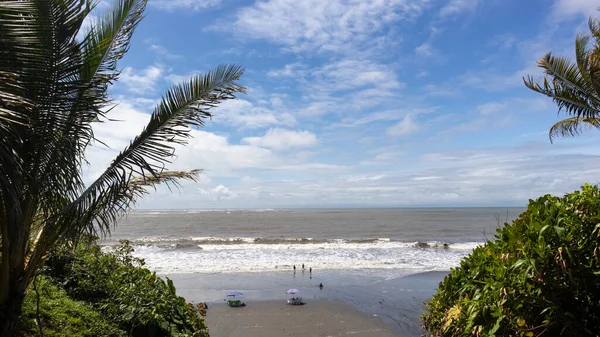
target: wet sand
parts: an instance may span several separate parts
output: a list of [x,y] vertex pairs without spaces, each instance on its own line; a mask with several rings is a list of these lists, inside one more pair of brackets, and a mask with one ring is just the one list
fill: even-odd
[[[214,336],[228,336],[231,332],[222,327],[215,326],[215,315],[217,320],[225,319],[226,315],[237,326],[241,325],[252,326],[258,324],[271,326],[275,329],[301,325],[294,320],[284,322],[284,318],[297,319],[292,313],[300,313],[302,320],[302,326],[312,326],[314,317],[333,317],[340,310],[346,315],[354,315],[352,321],[361,322],[365,319],[375,318],[384,324],[385,331],[391,331],[403,336],[420,336],[422,332],[419,318],[424,311],[423,303],[429,299],[447,272],[431,272],[415,274],[407,276],[396,276],[392,273],[382,276],[382,272],[353,274],[346,271],[320,271],[311,273],[296,273],[279,271],[270,273],[204,274],[182,274],[168,275],[173,279],[179,295],[192,302],[202,301],[209,303],[209,326],[213,327]],[[226,293],[234,290],[243,292],[244,296],[240,298],[249,305],[244,308],[228,308],[223,301]],[[290,296],[285,293],[288,288],[295,288],[299,290],[299,294],[308,304],[301,307],[286,306],[286,301]],[[293,336],[313,336],[298,327],[286,332]],[[336,336],[344,331],[325,333],[322,336]],[[231,316],[232,313],[251,313],[246,316]],[[253,318],[265,320],[265,323],[252,323]],[[326,286],[322,290],[318,286],[321,282]],[[314,309],[325,310],[319,313]],[[272,314],[258,315],[263,312]],[[327,310],[336,312],[331,314]],[[268,316],[278,317],[273,319]]]
[[205,321],[212,337],[274,337],[327,336],[384,337],[401,336],[378,317],[359,312],[351,306],[343,303],[320,300],[307,300],[305,305],[299,306],[288,305],[285,301],[280,300],[274,301],[245,301],[248,306],[236,308],[229,307],[224,303],[210,304]]

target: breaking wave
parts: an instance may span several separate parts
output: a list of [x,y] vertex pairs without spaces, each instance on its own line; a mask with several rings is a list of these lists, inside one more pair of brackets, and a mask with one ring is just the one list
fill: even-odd
[[[406,241],[395,240],[388,238],[346,239],[325,239],[303,238],[282,238],[238,237],[191,237],[187,238],[173,237],[144,237],[130,240],[134,246],[154,246],[162,248],[177,249],[184,249],[221,246],[244,246],[244,248],[248,248],[252,246],[271,245],[286,245],[291,247],[297,245],[320,246],[324,247],[329,246],[342,246],[359,248],[361,247],[376,246],[382,248],[409,248],[432,249],[448,249],[471,250],[484,243],[480,242],[452,243],[447,242],[431,241],[427,242],[415,241],[410,242]],[[117,243],[107,243],[113,245]]]
[[[298,266],[304,263],[314,269],[324,269],[367,270],[374,269],[401,270],[415,272],[438,270],[447,270],[458,265],[461,259],[482,242],[450,243],[433,241],[427,242],[409,242],[394,240],[387,238],[357,239],[322,239],[306,238],[198,237],[183,238],[155,237],[132,239],[135,250],[135,255],[144,259],[148,267],[161,274],[191,273],[250,272],[291,270],[294,264]],[[116,243],[105,243],[110,247]]]

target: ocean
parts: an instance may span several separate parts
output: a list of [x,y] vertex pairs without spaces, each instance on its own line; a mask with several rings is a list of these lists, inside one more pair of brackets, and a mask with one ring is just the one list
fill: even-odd
[[[234,290],[243,291],[247,300],[285,300],[287,288],[298,288],[304,299],[318,299],[341,300],[368,314],[379,316],[393,326],[402,336],[420,336],[419,317],[423,311],[423,302],[430,298],[441,279],[478,245],[493,237],[498,226],[515,219],[524,209],[520,208],[422,208],[418,209],[356,209],[222,210],[142,210],[130,213],[126,218],[122,219],[103,244],[113,246],[121,239],[131,240],[135,249],[135,255],[144,259],[149,269],[173,279],[179,294],[190,301],[221,302],[228,291]],[[326,286],[321,290],[318,286],[321,282]]]
[[516,218],[524,209],[518,208],[470,208],[448,209],[437,208],[433,209],[333,209],[287,210],[223,210],[213,211],[179,210],[175,211],[153,210],[132,212],[118,224],[104,244],[112,245],[123,239],[130,240],[135,246],[136,254],[145,259],[149,267],[160,274],[234,272],[259,272],[290,268],[294,266],[325,270],[353,270],[378,269],[406,274],[428,271],[444,271],[457,265],[459,261],[475,247],[493,236],[499,223]]

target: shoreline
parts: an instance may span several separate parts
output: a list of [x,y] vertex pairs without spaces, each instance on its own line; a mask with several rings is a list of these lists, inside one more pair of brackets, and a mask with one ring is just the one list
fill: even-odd
[[[321,308],[323,315],[331,315],[330,311],[339,311],[353,315],[359,315],[353,318],[357,320],[374,318],[396,336],[417,336],[421,334],[420,317],[424,311],[423,303],[431,298],[439,283],[448,272],[439,272],[433,271],[410,274],[406,271],[371,273],[357,273],[353,271],[319,270],[311,274],[280,271],[267,273],[203,274],[179,274],[165,275],[173,280],[178,294],[191,302],[207,302],[209,305],[207,322],[215,320],[211,313],[218,309],[221,314],[212,314],[219,316],[236,313],[252,313],[258,306],[269,312],[273,312],[271,307],[263,303],[268,303],[282,310],[294,310],[298,308],[305,316],[306,324],[311,324],[310,315],[315,307]],[[228,308],[224,302],[225,294],[231,291],[240,291],[245,294],[240,298],[249,306],[241,308]],[[284,292],[291,287],[299,290],[299,294],[307,304],[299,307],[287,305],[286,301],[290,296]],[[229,317],[230,324],[238,326],[250,326],[249,317],[260,316],[255,315],[240,317],[235,316]],[[272,324],[263,317],[261,326]],[[292,336],[311,336],[311,334],[297,334]],[[325,286],[322,290],[317,286],[322,282]],[[274,320],[275,324],[283,325]]]
[[248,306],[237,308],[232,308],[223,303],[209,305],[205,322],[209,329],[211,336],[220,337],[247,337],[251,336],[262,337],[323,336],[345,336],[350,335],[358,337],[364,336],[387,337],[399,336],[406,337],[408,336],[397,332],[376,315],[369,316],[344,303],[322,299],[320,300],[307,300],[305,305],[299,306],[288,305],[285,301],[245,301]]

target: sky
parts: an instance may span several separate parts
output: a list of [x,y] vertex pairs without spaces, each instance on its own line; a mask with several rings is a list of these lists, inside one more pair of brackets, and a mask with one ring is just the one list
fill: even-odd
[[[193,130],[188,147],[176,149],[177,159],[167,168],[177,170],[204,169],[198,182],[184,182],[179,189],[158,188],[138,202],[139,209],[289,208],[294,207],[418,207],[525,206],[528,200],[548,193],[559,195],[575,190],[586,182],[597,183],[600,170],[599,131],[593,130],[578,138],[561,138],[549,143],[548,128],[567,115],[559,113],[551,100],[524,87],[522,77],[543,75],[535,63],[547,52],[572,58],[576,34],[587,32],[587,19],[599,15],[597,0],[161,0],[149,0],[145,18],[135,32],[129,52],[119,64],[121,78],[109,91],[117,104],[108,117],[119,121],[94,125],[95,136],[108,146],[97,143],[87,150],[86,181],[96,178],[111,160],[142,129],[163,92],[172,85],[224,63],[243,65],[246,70],[241,80],[249,92],[212,110],[214,116],[203,128]],[[102,1],[94,15],[110,6],[111,0]]]

